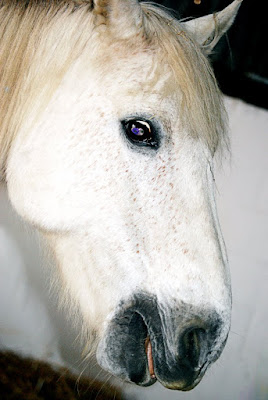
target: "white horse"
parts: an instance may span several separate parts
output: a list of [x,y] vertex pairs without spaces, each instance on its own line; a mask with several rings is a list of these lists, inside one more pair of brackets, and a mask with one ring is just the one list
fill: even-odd
[[233,21],[241,2],[236,0],[220,13],[180,23],[159,7],[135,0],[53,1],[23,1],[1,0],[0,5],[0,82],[1,98],[0,121],[0,164],[2,179],[6,181],[10,200],[18,214],[38,229],[53,253],[57,267],[57,284],[62,290],[62,297],[74,314],[82,320],[84,338],[88,339],[88,332],[92,332],[90,345],[96,349],[97,359],[101,367],[124,380],[146,386],[158,381],[169,389],[190,390],[199,382],[210,364],[218,358],[226,342],[230,326],[231,302],[230,280],[225,249],[218,221],[214,197],[213,156],[226,145],[224,110],[220,94],[206,56]]

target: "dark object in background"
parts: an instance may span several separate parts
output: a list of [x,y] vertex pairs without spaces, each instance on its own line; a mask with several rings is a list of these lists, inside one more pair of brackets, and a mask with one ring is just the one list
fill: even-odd
[[101,382],[83,377],[78,378],[72,374],[65,368],[55,369],[47,363],[29,358],[23,358],[11,352],[0,352],[0,399],[3,400],[93,400],[123,400],[123,397],[118,389],[108,383],[104,384]]
[[[244,0],[233,25],[225,36],[219,42],[210,58],[220,87],[223,92],[229,96],[238,97],[257,106],[268,109],[268,62],[267,39],[267,16],[265,10],[265,2],[257,1]],[[201,4],[197,4],[192,0],[156,0],[154,1],[176,11],[179,18],[198,17],[221,10],[232,2],[232,0],[201,0]]]

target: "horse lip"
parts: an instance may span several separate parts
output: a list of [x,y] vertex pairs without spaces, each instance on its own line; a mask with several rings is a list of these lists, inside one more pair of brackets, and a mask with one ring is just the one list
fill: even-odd
[[193,389],[199,384],[203,377],[206,371],[207,367],[206,365],[206,368],[202,369],[203,370],[200,369],[196,377],[193,382],[189,385],[187,385],[185,381],[180,381],[182,382],[177,381],[173,382],[167,382],[162,380],[158,378],[159,383],[165,387],[166,388],[172,390],[189,391]]
[[178,382],[180,381],[172,382],[167,382],[160,380],[159,381],[160,384],[166,388],[170,390],[191,391],[195,386],[197,386],[201,379],[202,378],[199,378],[194,381],[194,382],[187,386],[185,381]]
[[[187,381],[183,379],[180,381],[166,381],[165,379],[161,378],[161,373],[159,373],[156,363],[156,370],[154,366],[153,367],[154,379],[155,380],[145,386],[148,386],[154,383],[155,383],[156,380],[163,386],[168,389],[172,390],[189,391],[193,389],[199,384],[206,372],[211,363],[211,362],[207,360],[197,367],[192,370],[195,371],[195,376],[193,381],[189,384],[187,384]],[[150,363],[149,366],[149,372],[151,372],[150,369]],[[150,341],[151,341],[149,337],[146,338]],[[152,379],[152,374],[151,377]],[[146,385],[141,385],[144,386]]]
[[[136,384],[139,386],[143,387],[147,387],[152,386],[155,382],[156,384],[157,379],[156,377],[152,378],[152,377],[147,381]],[[132,383],[134,382],[130,381],[128,382]]]
[[185,391],[189,391],[196,387],[199,384],[203,377],[207,369],[210,364],[210,363],[206,361],[200,368],[198,374],[192,384],[180,390]]

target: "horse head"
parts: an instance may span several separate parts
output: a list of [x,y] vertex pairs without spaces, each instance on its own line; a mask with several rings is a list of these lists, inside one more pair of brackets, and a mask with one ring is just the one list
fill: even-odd
[[[161,8],[134,0],[95,0],[89,12],[88,4],[79,4],[66,15],[66,10],[52,15],[45,35],[41,36],[38,50],[33,56],[27,78],[34,90],[21,93],[21,110],[26,107],[17,133],[9,147],[5,170],[10,199],[18,213],[38,229],[45,238],[55,257],[62,294],[70,308],[81,315],[84,331],[94,332],[98,362],[104,369],[125,380],[146,386],[158,381],[168,388],[186,390],[193,388],[201,379],[209,365],[219,357],[226,342],[230,326],[231,304],[230,280],[225,249],[217,216],[214,193],[213,156],[225,143],[225,113],[220,94],[206,56],[231,24],[240,5],[238,0],[219,13],[180,23]],[[68,44],[59,36],[63,25],[72,32]],[[82,27],[89,40],[73,40]],[[53,55],[58,58],[53,69],[49,63]],[[54,86],[49,96],[42,96],[50,86]],[[60,70],[60,57],[64,60],[64,71]],[[31,72],[39,69],[42,78]]]

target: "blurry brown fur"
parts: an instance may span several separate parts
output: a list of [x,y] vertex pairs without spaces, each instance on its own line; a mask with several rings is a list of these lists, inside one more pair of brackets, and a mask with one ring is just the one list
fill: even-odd
[[11,352],[0,352],[0,396],[1,400],[45,400],[73,400],[77,399],[82,400],[123,400],[122,394],[116,387],[110,384],[104,384],[95,380],[83,377],[78,378],[65,368],[56,368],[43,361],[21,357]]

